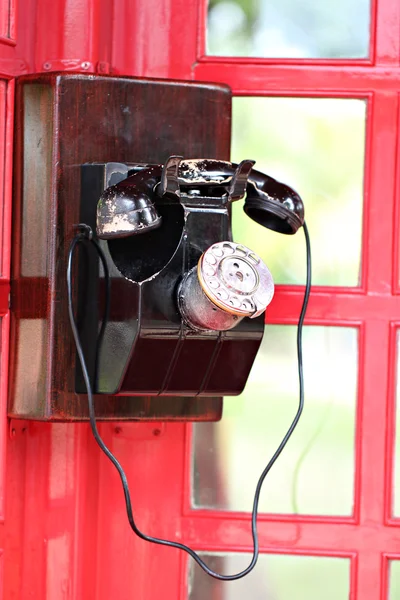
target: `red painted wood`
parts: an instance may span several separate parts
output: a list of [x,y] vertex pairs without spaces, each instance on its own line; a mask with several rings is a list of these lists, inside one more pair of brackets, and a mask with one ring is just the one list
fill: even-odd
[[[0,171],[0,189],[4,197],[5,191],[5,184],[8,179],[9,182],[9,173],[6,173],[6,126],[7,104],[7,81],[3,79],[4,80],[0,80],[0,163],[2,167]],[[2,270],[2,266],[4,262],[8,267],[9,260],[4,260],[2,255],[4,251],[8,250],[10,245],[8,240],[3,240],[3,232],[6,233],[8,229],[7,227],[0,229],[0,248],[4,249],[0,256],[0,276],[3,275]],[[3,215],[6,202],[0,205],[0,223],[2,223],[4,219]]]
[[112,72],[119,74],[134,74],[138,76],[178,78],[190,79],[197,57],[197,33],[201,33],[201,28],[198,18],[201,2],[197,0],[164,0],[145,2],[141,0],[120,0],[119,4],[121,9],[114,12],[112,47]]
[[397,67],[399,66],[400,40],[398,33],[400,22],[400,6],[395,2],[375,0],[373,10],[373,23],[375,26],[373,33],[375,40],[375,53],[376,64]]
[[[1,317],[0,342],[1,351],[0,374],[0,406],[1,414],[4,416],[6,409],[8,386],[8,367],[9,345],[9,315]],[[3,523],[5,518],[5,505],[6,483],[6,451],[8,427],[7,419],[3,418],[0,422],[0,523]],[[1,543],[0,547],[4,547]]]
[[340,65],[336,65],[331,61],[321,62],[279,62],[261,59],[257,61],[247,62],[231,59],[225,62],[221,59],[211,58],[196,64],[194,71],[195,79],[202,81],[217,81],[228,84],[236,95],[246,95],[334,97],[362,97],[369,92],[380,90],[387,92],[397,92],[399,85],[400,75],[398,69],[394,69],[384,66],[372,66],[343,61]]
[[[132,535],[126,519],[120,483],[113,467],[100,453],[87,425],[54,424],[14,422],[16,433],[9,443],[9,464],[14,470],[14,489],[24,490],[24,495],[33,494],[27,503],[21,494],[19,498],[8,497],[7,506],[6,535],[12,544],[6,572],[6,589],[12,598],[62,598],[63,592],[73,598],[94,598],[104,600],[114,597],[126,600],[136,594],[145,599],[157,593],[161,598],[166,590],[177,599],[179,592],[180,556],[164,548],[155,549]],[[154,427],[143,436],[141,424],[131,424],[118,426],[102,424],[100,430],[106,441],[124,464],[132,489],[138,523],[146,530],[156,534],[179,537],[179,502],[183,473],[183,441],[183,424],[168,424],[157,436]],[[173,459],[175,475],[172,480],[169,463]],[[135,450],[135,459],[131,455],[133,446]]]
[[15,26],[16,8],[16,4],[15,0],[9,0],[1,4],[0,11],[0,42],[5,44],[15,45]]
[[35,47],[35,38],[37,34],[33,25],[35,21],[36,0],[24,0],[23,5],[17,0],[12,0],[1,3],[2,18],[5,24],[5,28],[9,33],[0,37],[0,77],[11,78],[33,69],[33,63]]
[[83,72],[90,72],[98,70],[99,63],[109,63],[112,26],[114,11],[118,12],[118,7],[114,7],[113,2],[109,0],[83,2],[79,0],[68,1],[62,0],[50,3],[46,0],[37,0],[37,18],[39,23],[47,23],[49,35],[43,36],[37,36],[35,57],[36,71],[71,70],[71,62],[75,63],[75,68]]

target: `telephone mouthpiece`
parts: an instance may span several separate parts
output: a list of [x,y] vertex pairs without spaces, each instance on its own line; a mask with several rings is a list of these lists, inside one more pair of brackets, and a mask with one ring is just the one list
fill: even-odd
[[105,190],[100,198],[97,209],[97,236],[101,239],[115,239],[145,233],[160,226],[162,221],[153,203],[148,196],[132,187],[115,185]]

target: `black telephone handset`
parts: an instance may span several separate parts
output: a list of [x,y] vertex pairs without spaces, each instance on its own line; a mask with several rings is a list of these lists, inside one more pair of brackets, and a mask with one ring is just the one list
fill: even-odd
[[[109,242],[98,242],[92,235],[91,227],[84,224],[70,246],[67,277],[70,320],[87,392],[91,428],[98,444],[117,469],[122,482],[130,527],[142,540],[186,551],[208,575],[220,580],[237,580],[251,572],[257,561],[259,550],[257,527],[258,503],[263,482],[291,436],[300,418],[304,404],[302,353],[302,331],[311,285],[311,253],[302,200],[294,190],[270,177],[253,169],[254,161],[244,160],[239,165],[212,159],[185,160],[173,155],[164,165],[136,165],[129,176],[104,190],[97,207],[97,237]],[[159,262],[159,252],[152,255],[152,243],[139,258],[139,270],[127,270],[118,300],[125,300],[131,312],[122,329],[118,324],[109,336],[112,342],[105,363],[112,363],[116,352],[125,337],[133,336],[127,346],[127,365],[118,390],[144,391],[151,384],[156,395],[172,393],[199,394],[216,393],[238,393],[244,385],[262,338],[263,319],[247,320],[261,315],[273,295],[273,281],[268,269],[253,251],[231,240],[229,204],[246,195],[244,211],[259,224],[281,233],[293,234],[303,225],[307,252],[307,277],[304,300],[298,324],[297,343],[300,392],[298,410],[286,434],[258,480],[254,498],[251,523],[253,542],[253,555],[248,566],[238,573],[227,576],[213,571],[193,549],[180,542],[149,536],[136,526],[126,475],[121,465],[100,437],[96,424],[92,383],[77,323],[73,314],[72,289],[72,261],[75,248],[80,242],[92,242],[103,265],[108,306],[110,289],[109,265],[121,266],[110,247],[116,241],[136,235],[166,229],[164,237],[153,239],[156,245],[179,232],[179,242],[167,263]],[[107,343],[107,307],[98,338]],[[180,206],[184,213],[182,232],[175,207]],[[129,254],[130,246],[123,246],[122,255]],[[138,254],[137,245],[127,262]],[[176,307],[171,300],[177,290]],[[111,373],[105,371],[104,380],[110,379]],[[130,321],[138,324],[129,331]],[[92,336],[98,335],[96,323]],[[146,264],[146,252],[151,256]]]
[[180,198],[182,191],[190,195],[195,193],[208,197],[216,196],[229,202],[241,199],[247,194],[244,210],[248,216],[261,225],[281,233],[294,234],[304,224],[304,207],[300,196],[291,188],[267,175],[253,169],[254,161],[244,160],[238,165],[229,162],[212,159],[201,159],[183,160],[182,157],[171,156],[164,165],[151,165],[131,175],[117,184],[105,190],[99,203],[97,218],[97,236],[102,239],[113,239],[146,232],[159,226],[161,221],[154,204],[154,199],[166,196]]
[[[288,186],[254,169],[254,161],[244,160],[239,165],[215,159],[196,159],[186,160],[178,156],[171,156],[164,165],[140,165],[140,169],[118,183],[105,190],[98,204],[97,217],[97,235],[101,240],[117,240],[154,231],[162,226],[162,212],[169,215],[175,203],[185,207],[186,213],[200,211],[208,213],[209,224],[205,227],[211,232],[211,219],[216,219],[218,211],[225,209],[225,219],[229,225],[216,231],[209,238],[208,247],[201,247],[207,238],[197,240],[200,254],[194,264],[188,264],[187,272],[182,275],[177,302],[181,317],[185,323],[195,331],[223,331],[235,328],[244,317],[254,318],[262,314],[272,299],[274,286],[271,274],[260,258],[248,248],[232,241],[230,233],[230,203],[246,196],[244,210],[250,218],[267,228],[286,234],[293,234],[304,224],[304,209],[302,200],[296,192]],[[196,236],[201,225],[195,225],[186,233],[192,247],[196,245]],[[140,268],[143,273],[146,269],[144,256],[154,252],[154,248],[136,248],[136,254],[142,251],[143,258]],[[155,240],[153,245],[171,243],[173,233],[172,228],[165,235],[162,241]],[[126,259],[127,245],[118,252]],[[167,205],[171,208],[165,213]],[[125,274],[129,277],[129,268]]]

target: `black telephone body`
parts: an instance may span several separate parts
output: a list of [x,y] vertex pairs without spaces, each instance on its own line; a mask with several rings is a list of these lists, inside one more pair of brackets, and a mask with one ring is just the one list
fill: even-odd
[[[78,266],[78,325],[93,387],[97,394],[196,396],[237,395],[243,390],[263,336],[264,328],[264,312],[273,295],[273,280],[267,268],[255,253],[232,240],[231,223],[231,203],[246,196],[244,211],[259,224],[281,233],[294,234],[304,223],[303,201],[293,189],[254,169],[254,161],[244,160],[239,165],[214,159],[186,159],[172,155],[163,165],[107,163],[82,165],[81,206],[81,221],[92,227],[106,256],[111,279],[111,304],[99,355],[96,351],[96,341],[104,309],[104,276],[96,253],[89,248],[81,251]],[[76,392],[85,393],[81,372],[76,368]]]

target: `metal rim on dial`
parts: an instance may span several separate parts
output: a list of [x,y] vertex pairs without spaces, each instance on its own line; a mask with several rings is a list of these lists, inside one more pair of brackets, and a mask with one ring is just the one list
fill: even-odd
[[224,241],[212,245],[201,257],[198,264],[198,278],[203,291],[212,302],[221,309],[234,315],[254,317],[262,313],[271,301],[274,293],[274,283],[270,272],[261,259],[251,250],[241,244]]

